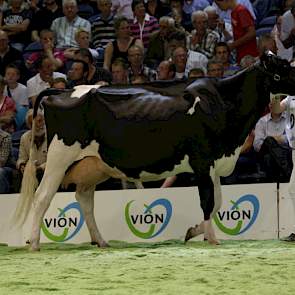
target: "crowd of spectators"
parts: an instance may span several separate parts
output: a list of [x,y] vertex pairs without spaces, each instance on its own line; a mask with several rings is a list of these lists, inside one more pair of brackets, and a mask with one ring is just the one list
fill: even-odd
[[[73,0],[30,0],[0,0],[0,88],[0,193],[18,192],[20,181],[14,181],[20,178],[27,160],[30,139],[31,109],[38,94],[48,87],[69,88],[84,84],[133,84],[146,83],[157,80],[177,80],[207,77],[218,79],[228,77],[253,64],[265,50],[270,50],[275,54],[292,61],[294,56],[295,42],[295,0],[121,0],[93,0],[77,2]],[[284,114],[275,115],[271,112],[260,120],[248,139],[249,147],[244,149],[235,171],[227,182],[235,182],[241,180],[241,175],[252,173],[256,181],[261,177],[273,181],[275,176],[268,171],[273,171],[277,164],[273,151],[278,145],[282,147],[277,154],[285,159],[284,166],[288,171],[283,176],[287,179],[292,168],[292,162],[289,158],[289,148],[285,140],[285,130],[277,126],[283,126]],[[39,133],[35,140],[35,148],[41,152],[36,162],[37,167],[42,173],[46,157],[46,137],[42,113],[38,119]]]

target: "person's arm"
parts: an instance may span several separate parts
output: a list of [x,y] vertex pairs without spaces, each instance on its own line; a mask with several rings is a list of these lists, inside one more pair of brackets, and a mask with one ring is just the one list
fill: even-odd
[[23,173],[25,166],[29,158],[30,142],[30,140],[28,140],[28,133],[24,133],[21,137],[19,149],[19,154],[18,159],[16,165],[17,169],[18,169]]
[[12,143],[11,144],[11,139],[10,135],[7,134],[7,136],[3,136],[1,141],[0,144],[0,167],[4,167],[6,164],[9,157],[11,151],[11,147]]
[[257,123],[255,127],[255,132],[254,130],[255,137],[254,135],[253,147],[256,152],[259,152],[262,145],[266,137],[266,126],[265,122],[262,117]]
[[40,38],[37,30],[33,30],[31,34],[31,38],[33,42],[40,42]]
[[113,53],[113,43],[111,42],[109,42],[106,47],[104,54],[104,61],[103,68],[107,70],[110,70],[111,66],[111,62]]
[[14,24],[1,26],[3,30],[8,31],[8,35],[10,32],[10,35],[26,31],[30,23],[30,21],[29,19],[25,19],[21,24]]
[[44,46],[44,53],[47,55],[51,62],[54,66],[54,70],[55,70],[63,66],[63,62],[59,59],[54,56],[54,44],[50,42],[47,42]]
[[165,179],[164,183],[162,184],[161,188],[164,188],[171,187],[173,183],[174,183],[177,178],[176,174],[175,176],[171,176]]
[[271,95],[270,99],[271,107],[273,111],[274,112],[278,114],[279,113],[281,113],[285,111],[287,107],[288,99],[286,98],[283,100],[281,100],[281,96],[277,95]]
[[245,35],[231,43],[228,44],[231,50],[235,48],[237,48],[241,46],[242,45],[246,44],[246,43],[254,38],[256,38],[256,34],[255,27],[253,26],[251,26],[246,29],[247,31]]
[[287,49],[295,45],[295,28],[293,28],[290,33],[288,37],[284,40],[282,42],[283,46]]

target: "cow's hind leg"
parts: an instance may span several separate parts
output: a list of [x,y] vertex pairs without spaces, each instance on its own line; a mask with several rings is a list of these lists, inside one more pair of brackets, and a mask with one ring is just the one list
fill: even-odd
[[55,171],[47,170],[44,175],[40,185],[36,192],[36,202],[34,206],[33,212],[32,229],[30,241],[30,246],[31,250],[36,251],[40,249],[40,236],[41,224],[44,216],[54,196],[57,191],[60,184],[63,178],[65,170],[62,174],[60,171],[55,173]]
[[78,191],[77,189],[75,196],[81,207],[84,217],[86,223],[90,234],[92,244],[96,244],[101,247],[108,247],[108,245],[104,240],[101,235],[97,227],[97,226],[94,215],[94,198],[95,186],[90,189],[86,191]]
[[40,236],[41,224],[44,216],[51,202],[61,183],[67,169],[74,161],[81,150],[80,148],[80,144],[76,143],[70,147],[69,146],[65,146],[61,140],[57,140],[55,137],[50,145],[47,156],[47,162],[44,174],[41,182],[36,192],[35,197],[35,203],[33,207],[32,232],[31,233],[30,244],[31,250],[40,250]]

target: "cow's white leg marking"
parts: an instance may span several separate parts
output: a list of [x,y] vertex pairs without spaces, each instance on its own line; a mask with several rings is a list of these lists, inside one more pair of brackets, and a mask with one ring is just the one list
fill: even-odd
[[195,109],[196,105],[200,100],[200,98],[198,97],[196,97],[192,107],[187,111],[187,114],[192,115],[195,113]]
[[33,216],[31,236],[30,242],[32,250],[40,250],[40,234],[41,224],[44,216],[58,188],[61,183],[64,176],[66,170],[74,161],[81,150],[79,142],[69,147],[65,145],[62,141],[57,139],[56,135],[50,144],[47,156],[47,164],[45,170],[44,175],[40,184],[36,192],[35,199],[36,201],[33,207]]
[[94,215],[94,198],[95,186],[92,187],[92,188],[87,191],[83,191],[83,192],[76,191],[75,197],[80,204],[85,220],[87,226],[90,234],[91,240],[91,241],[96,243],[101,247],[107,247],[108,245],[104,240],[101,235],[97,227],[97,226]]

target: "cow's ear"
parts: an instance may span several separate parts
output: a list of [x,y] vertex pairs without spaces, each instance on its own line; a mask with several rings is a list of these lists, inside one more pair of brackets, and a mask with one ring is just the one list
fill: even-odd
[[262,64],[265,69],[267,70],[270,62],[273,58],[275,55],[269,50],[268,50],[264,52],[260,58]]

